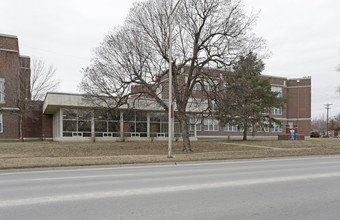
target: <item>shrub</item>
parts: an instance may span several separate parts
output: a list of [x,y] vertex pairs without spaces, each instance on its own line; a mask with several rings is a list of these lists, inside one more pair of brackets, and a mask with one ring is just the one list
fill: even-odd
[[320,136],[321,135],[317,132],[312,132],[310,137],[313,138],[319,138]]

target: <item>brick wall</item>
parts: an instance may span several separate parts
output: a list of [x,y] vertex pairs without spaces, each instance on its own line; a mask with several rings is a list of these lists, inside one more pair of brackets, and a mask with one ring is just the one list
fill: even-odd
[[0,47],[1,49],[10,50],[14,50],[18,52],[18,40],[16,36],[6,35],[0,34]]
[[52,121],[53,115],[43,115],[42,110],[43,102],[41,101],[33,101],[28,104],[32,106],[32,110],[28,116],[24,118],[24,129],[23,129],[25,139],[26,138],[38,138],[42,139],[47,138],[52,138]]

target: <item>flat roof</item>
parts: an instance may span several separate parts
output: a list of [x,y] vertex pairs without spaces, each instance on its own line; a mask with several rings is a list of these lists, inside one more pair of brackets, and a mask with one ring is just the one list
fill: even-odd
[[[43,106],[43,114],[53,114],[61,108],[108,108],[109,106],[100,99],[93,99],[95,103],[83,94],[61,93],[51,92],[46,94]],[[158,102],[153,99],[145,98],[129,98],[128,103],[118,107],[118,109],[130,109],[132,108],[137,110],[152,111],[164,111],[164,109]],[[201,112],[207,107],[207,103],[202,103],[198,104],[194,103],[190,103],[187,107],[187,112]],[[174,103],[174,107],[176,111],[176,103]]]

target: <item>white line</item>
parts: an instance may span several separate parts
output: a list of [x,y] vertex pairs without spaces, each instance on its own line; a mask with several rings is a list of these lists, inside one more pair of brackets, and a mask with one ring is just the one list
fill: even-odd
[[172,186],[157,187],[143,188],[139,188],[127,190],[108,191],[96,192],[77,194],[70,194],[55,196],[51,196],[31,198],[11,200],[0,200],[0,208],[15,206],[36,204],[52,202],[74,201],[78,200],[95,199],[106,198],[119,197],[141,195],[160,193],[165,193],[182,191],[197,190],[214,188],[243,186],[250,185],[281,182],[294,181],[308,180],[321,178],[325,178],[340,177],[340,172],[332,172],[330,173],[313,174],[307,175],[287,176],[281,177],[263,178],[244,180],[233,181],[217,182],[201,184],[182,185]]
[[157,168],[162,168],[178,166],[183,166],[187,167],[194,166],[207,166],[211,165],[232,164],[258,163],[268,162],[287,161],[313,160],[322,158],[325,159],[335,159],[340,157],[340,156],[336,155],[337,156],[331,155],[333,156],[325,155],[319,155],[321,156],[305,157],[284,158],[266,159],[268,158],[250,159],[252,160],[246,159],[225,161],[209,162],[204,161],[188,162],[165,162],[170,164],[161,164],[157,163],[154,165],[147,165],[141,164],[137,166],[123,165],[118,166],[113,164],[114,167],[95,167],[81,168],[63,169],[55,168],[47,170],[33,170],[8,172],[0,173],[0,176],[5,175],[33,174],[37,173],[53,173],[72,172],[76,172],[97,171],[106,170],[129,169],[134,169]]

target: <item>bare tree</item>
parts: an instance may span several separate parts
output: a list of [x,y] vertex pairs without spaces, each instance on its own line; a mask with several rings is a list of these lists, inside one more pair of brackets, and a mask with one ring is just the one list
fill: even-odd
[[[215,69],[226,70],[242,55],[251,50],[256,51],[263,48],[264,42],[261,38],[255,37],[252,29],[256,16],[252,14],[248,15],[244,13],[242,1],[238,0],[183,0],[179,6],[173,20],[173,55],[172,59],[173,79],[173,94],[176,105],[175,118],[180,122],[183,141],[183,150],[187,152],[191,151],[187,111],[189,98],[193,96],[195,85],[200,84],[207,99],[213,94],[218,92],[220,81],[219,74],[212,74],[211,68]],[[124,26],[115,28],[111,33],[107,34],[103,42],[97,49],[92,65],[84,70],[84,75],[81,85],[82,90],[87,94],[94,97],[110,97],[115,101],[108,103],[116,107],[125,103],[132,98],[147,97],[154,98],[164,110],[168,112],[168,97],[164,91],[168,90],[167,84],[169,64],[169,18],[172,7],[172,1],[166,0],[150,0],[136,3],[130,11]],[[107,98],[101,100],[107,102]]]
[[40,58],[33,58],[31,64],[31,85],[30,83],[31,89],[30,87],[31,95],[31,99],[35,101],[38,100],[43,100],[47,92],[57,90],[58,87],[60,83],[60,81],[55,79],[56,74],[56,70],[52,65],[46,66],[45,61]]
[[327,123],[323,116],[316,118],[315,118],[311,121],[311,125],[312,131],[317,132],[322,135],[325,135],[326,133],[326,123]]

